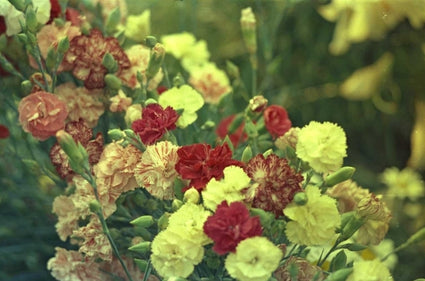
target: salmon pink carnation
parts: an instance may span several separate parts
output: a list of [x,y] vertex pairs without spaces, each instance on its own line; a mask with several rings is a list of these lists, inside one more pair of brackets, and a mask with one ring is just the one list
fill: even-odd
[[264,120],[266,128],[272,136],[274,138],[284,135],[287,131],[291,128],[292,124],[288,116],[287,111],[283,107],[276,105],[272,105],[267,107],[263,113]]
[[18,107],[20,124],[22,125],[24,131],[32,134],[36,138],[40,140],[45,140],[51,136],[55,135],[57,131],[65,128],[65,120],[68,114],[65,103],[60,100],[57,96],[46,92],[40,91],[31,94],[23,98],[20,102]]
[[242,202],[234,202],[229,205],[225,200],[217,207],[215,214],[209,217],[204,224],[204,231],[215,243],[212,249],[221,256],[229,252],[235,252],[236,248],[240,241],[253,236],[261,236],[262,232],[262,228],[259,217],[250,217],[247,207]]

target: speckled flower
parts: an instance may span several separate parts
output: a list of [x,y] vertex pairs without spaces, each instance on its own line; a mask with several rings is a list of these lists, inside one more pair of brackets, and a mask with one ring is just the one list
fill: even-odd
[[110,104],[109,108],[111,112],[119,112],[126,111],[128,108],[132,103],[132,99],[131,97],[127,97],[123,91],[121,90],[119,90],[118,94],[110,98]]
[[155,143],[157,144],[148,146],[142,156],[134,171],[136,180],[139,186],[144,187],[152,196],[165,200],[170,200],[175,197],[173,188],[175,178],[176,180],[178,174],[175,169],[175,165],[178,160],[177,149],[178,151],[178,146],[174,145],[170,142],[166,141]]
[[276,270],[283,255],[282,251],[275,245],[265,237],[251,237],[240,242],[236,249],[236,253],[230,253],[225,260],[225,267],[231,277],[235,278],[242,281],[268,281],[272,274]]
[[224,95],[229,94],[232,90],[229,80],[224,71],[218,69],[214,63],[207,63],[198,68],[191,69],[190,75],[189,82],[197,91],[201,93],[206,103],[214,104],[218,104],[220,100]]
[[296,145],[298,141],[298,134],[300,130],[300,128],[296,127],[291,127],[285,134],[281,136],[276,139],[275,144],[277,148],[283,151],[285,151],[287,147],[289,147],[295,150],[296,149]]
[[289,166],[287,159],[281,158],[274,154],[270,154],[266,159],[262,154],[258,154],[249,161],[245,169],[248,175],[259,185],[255,190],[252,206],[274,213],[276,217],[281,216],[284,209],[293,199],[296,192],[302,191],[301,184],[303,177]]
[[66,103],[67,109],[69,113],[67,118],[71,121],[78,121],[79,119],[83,119],[89,127],[94,128],[97,124],[99,118],[104,112],[104,107],[103,103],[101,99],[103,94],[104,94],[103,90],[89,90],[84,87],[77,87],[73,82],[67,82],[56,87],[55,92],[60,100]]
[[326,276],[323,272],[321,268],[313,264],[307,260],[299,257],[294,256],[290,256],[282,266],[277,269],[274,273],[275,278],[280,281],[288,281],[292,280],[291,274],[294,267],[297,269],[297,273],[296,280],[299,281],[310,281],[312,280],[321,281],[325,280]]
[[346,136],[344,130],[337,125],[329,122],[320,123],[312,120],[309,124],[300,129],[298,133],[298,141],[296,147],[296,153],[299,158],[306,162],[317,172],[322,173],[326,173],[335,171],[341,167],[343,163],[343,158],[347,156],[346,151],[347,147],[346,142]]
[[127,56],[119,44],[118,40],[114,37],[103,37],[102,32],[96,29],[92,29],[89,35],[82,35],[74,37],[70,42],[70,47],[64,58],[64,61],[71,66],[73,75],[79,79],[83,80],[86,88],[89,89],[103,88],[105,86],[104,77],[107,73],[107,69],[102,65],[103,58],[106,53],[111,54],[114,58],[118,65],[118,74],[124,69],[129,68],[131,65]]
[[408,167],[400,171],[397,167],[393,167],[391,168],[387,168],[381,175],[381,181],[388,186],[387,196],[394,197],[402,199],[407,198],[411,200],[417,200],[425,195],[425,185],[419,173],[412,169]]
[[355,210],[359,201],[363,198],[367,197],[370,191],[361,187],[355,182],[351,180],[347,180],[336,185],[331,188],[327,189],[326,193],[330,196],[338,200],[338,209],[340,213],[344,213],[349,212]]
[[332,241],[336,233],[336,229],[340,226],[341,220],[336,204],[336,200],[326,195],[322,195],[318,187],[310,185],[304,190],[308,201],[305,205],[298,205],[294,202],[290,203],[283,211],[286,216],[291,220],[287,224],[285,232],[289,240],[293,243],[310,246],[311,245],[324,245]]

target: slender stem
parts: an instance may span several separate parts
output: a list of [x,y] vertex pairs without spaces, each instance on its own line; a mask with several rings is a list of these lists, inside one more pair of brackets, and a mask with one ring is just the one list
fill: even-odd
[[342,241],[338,238],[334,245],[332,247],[324,257],[317,262],[317,266],[321,267],[321,266],[326,260],[329,256],[337,247]]
[[250,59],[252,71],[252,76],[251,80],[252,84],[252,97],[256,95],[257,95],[257,69],[258,65],[257,56],[254,52],[254,54],[251,54]]
[[152,269],[151,262],[149,258],[146,269],[144,274],[143,281],[147,281],[149,276]]

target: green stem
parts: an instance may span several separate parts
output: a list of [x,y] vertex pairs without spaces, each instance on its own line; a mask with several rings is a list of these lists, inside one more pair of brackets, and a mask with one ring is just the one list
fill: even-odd
[[338,238],[334,245],[332,247],[324,257],[318,260],[320,261],[317,262],[317,266],[321,267],[322,265],[326,260],[329,256],[337,247],[342,241]]
[[146,269],[144,274],[143,281],[147,281],[149,276],[152,269],[151,262],[149,258]]
[[252,71],[252,82],[252,95],[250,96],[254,97],[256,94],[257,96],[257,66],[258,68],[257,55],[255,54],[251,54],[250,59]]

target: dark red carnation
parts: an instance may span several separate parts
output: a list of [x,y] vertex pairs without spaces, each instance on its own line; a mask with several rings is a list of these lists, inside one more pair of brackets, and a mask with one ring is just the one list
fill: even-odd
[[301,184],[303,180],[303,176],[290,167],[287,160],[271,153],[266,159],[262,154],[258,154],[249,161],[244,171],[259,185],[255,191],[255,195],[253,201],[253,207],[259,208],[274,213],[276,217],[283,215],[283,210],[293,199],[295,193],[302,191]]
[[177,152],[179,157],[179,159],[175,167],[176,171],[181,175],[182,179],[190,180],[189,186],[184,189],[185,190],[191,187],[195,188],[199,191],[203,190],[207,183],[213,178],[220,180],[223,176],[223,170],[228,166],[234,165],[242,167],[243,163],[239,161],[232,159],[232,152],[227,144],[219,145],[212,149],[210,145],[206,144],[200,144],[196,144],[180,147]]
[[168,90],[169,89],[165,86],[161,85],[162,86],[158,86],[157,89],[158,94],[160,95],[164,92]]
[[205,234],[213,240],[215,244],[212,249],[219,255],[223,255],[229,252],[235,252],[237,246],[239,242],[247,238],[255,236],[262,236],[262,228],[259,217],[250,217],[247,207],[242,202],[234,202],[229,205],[225,200],[217,207],[215,214],[209,217],[204,224],[203,228]]
[[176,111],[169,106],[164,109],[158,104],[150,104],[142,110],[142,119],[137,120],[132,123],[132,127],[133,131],[139,135],[141,140],[145,145],[149,145],[153,144],[163,136],[166,132],[170,130],[174,130],[176,127],[175,123],[179,117]]
[[65,12],[65,16],[66,20],[67,21],[71,22],[71,25],[78,26],[80,26],[82,22],[81,16],[79,11],[78,10],[73,8],[67,7]]
[[229,135],[229,128],[230,125],[234,119],[236,115],[232,115],[223,119],[219,124],[216,130],[216,133],[219,138],[223,140],[228,134],[231,141],[234,147],[237,147],[238,145],[239,144],[247,139],[247,136],[245,132],[244,134],[244,123],[241,123],[237,129]]
[[74,76],[84,81],[84,86],[88,89],[102,88],[105,86],[104,77],[107,73],[107,69],[102,65],[103,58],[106,53],[110,53],[118,64],[118,75],[122,70],[130,67],[131,65],[127,56],[116,38],[112,37],[103,38],[102,32],[96,29],[92,29],[89,36],[85,35],[76,36],[71,40],[69,49],[65,55],[64,62],[69,65],[72,70]]
[[[80,143],[86,150],[89,156],[89,163],[92,165],[98,163],[101,154],[103,150],[103,137],[100,132],[97,134],[95,139],[91,140],[93,136],[93,132],[91,128],[88,127],[82,119],[78,121],[69,122],[65,127],[65,131],[71,135],[75,141]],[[69,164],[68,157],[65,152],[61,148],[58,142],[52,146],[50,153],[50,158],[57,171],[60,176],[68,181],[70,181],[75,174],[72,170]]]
[[47,24],[51,23],[54,19],[60,17],[61,13],[61,7],[58,0],[50,0],[51,6],[49,22],[48,20]]
[[274,138],[284,135],[291,127],[292,123],[288,117],[287,111],[282,107],[277,105],[272,105],[267,107],[263,113],[264,120],[266,128],[272,136]]
[[0,35],[6,32],[7,28],[5,23],[5,19],[4,16],[0,16]]
[[10,133],[7,127],[1,124],[0,125],[0,139],[4,139],[9,137],[10,135]]

